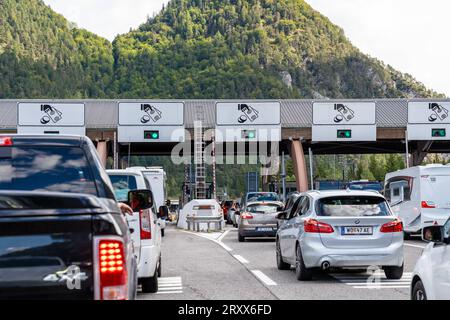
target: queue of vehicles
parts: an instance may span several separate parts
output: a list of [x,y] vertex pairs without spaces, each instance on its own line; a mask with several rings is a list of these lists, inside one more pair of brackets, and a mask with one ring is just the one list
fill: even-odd
[[233,224],[238,227],[238,239],[241,243],[248,237],[274,237],[276,241],[276,262],[279,270],[288,270],[294,266],[297,280],[312,280],[314,269],[329,270],[344,268],[357,269],[376,266],[383,270],[387,279],[402,279],[404,268],[403,239],[409,239],[412,234],[420,234],[424,240],[431,243],[425,249],[414,270],[411,285],[411,300],[438,299],[450,299],[450,205],[445,195],[450,176],[450,166],[438,165],[430,165],[411,168],[387,174],[384,190],[379,190],[379,185],[365,181],[356,181],[345,190],[311,191],[304,193],[294,192],[288,195],[284,203],[279,202],[276,194],[270,199],[263,197],[263,193],[252,199],[253,194],[248,194],[242,198],[239,210],[234,213],[237,223]]

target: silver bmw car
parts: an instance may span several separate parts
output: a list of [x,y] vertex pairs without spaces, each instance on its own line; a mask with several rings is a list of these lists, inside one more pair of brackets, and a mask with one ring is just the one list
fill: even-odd
[[277,267],[281,270],[289,270],[291,265],[295,266],[297,280],[311,280],[313,268],[320,268],[324,270],[331,268],[359,268],[373,266],[381,267],[388,279],[400,279],[403,274],[403,223],[394,216],[384,197],[377,192],[340,190],[324,192],[312,191],[304,193],[298,198],[295,211],[279,213],[278,217],[281,221],[276,240],[276,247]]

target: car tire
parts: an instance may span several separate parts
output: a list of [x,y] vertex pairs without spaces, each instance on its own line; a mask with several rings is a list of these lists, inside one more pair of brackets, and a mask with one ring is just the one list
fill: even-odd
[[162,276],[162,260],[161,255],[159,259],[159,264],[157,272],[159,278],[160,277]]
[[291,265],[283,261],[279,240],[277,238],[276,245],[276,256],[277,266],[278,270],[290,270],[291,266]]
[[241,242],[245,242],[245,237],[239,234],[238,235],[238,241]]
[[427,300],[427,296],[425,290],[425,289],[421,280],[418,280],[415,284],[412,290],[412,293],[411,300]]
[[153,277],[145,278],[141,280],[142,288],[142,292],[145,293],[154,293],[158,292],[158,273],[156,269],[154,276]]
[[397,280],[402,278],[404,270],[404,265],[400,266],[402,267],[392,266],[385,267],[383,268],[387,279],[393,279]]
[[299,245],[297,245],[296,252],[296,258],[295,271],[297,280],[302,281],[308,281],[312,280],[312,269],[308,268],[306,268],[301,251],[301,249]]

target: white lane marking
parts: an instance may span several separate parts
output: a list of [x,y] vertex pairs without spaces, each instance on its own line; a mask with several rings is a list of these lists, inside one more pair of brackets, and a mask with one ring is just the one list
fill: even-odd
[[172,287],[166,287],[158,288],[158,292],[161,291],[178,291],[183,289],[183,287],[178,287],[180,286],[174,287],[174,286]]
[[230,229],[228,230],[226,230],[217,240],[217,241],[222,242],[223,238],[225,238],[227,234],[232,230]]
[[248,264],[249,262],[249,261],[245,259],[245,258],[240,255],[233,255],[233,257],[243,264]]
[[251,270],[252,273],[260,280],[266,285],[269,286],[275,286],[278,284],[271,279],[261,271],[259,270]]
[[222,242],[218,241],[213,241],[218,244],[227,251],[229,252],[233,251],[233,250]]
[[426,248],[426,246],[414,245],[415,244],[404,243],[405,247],[406,246],[417,248],[424,249]]
[[183,293],[183,290],[182,281],[181,277],[168,277],[164,278],[159,278],[158,281],[158,290],[157,294],[176,294]]
[[369,274],[365,275],[357,275],[356,274],[354,278],[347,274],[336,274],[332,275],[335,279],[353,288],[358,289],[409,289],[412,277],[412,273],[405,273],[401,279],[387,279],[381,277],[384,277],[383,273],[377,272],[372,275]]
[[161,291],[163,292],[158,292],[155,294],[180,294],[184,292],[182,291],[167,291],[169,292]]

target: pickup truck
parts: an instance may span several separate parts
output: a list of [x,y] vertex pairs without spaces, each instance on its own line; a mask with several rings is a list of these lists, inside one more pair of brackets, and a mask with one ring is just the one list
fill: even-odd
[[135,298],[137,289],[137,266],[130,232],[126,219],[119,209],[110,180],[102,166],[92,142],[87,137],[73,136],[50,136],[0,135],[0,299],[43,299],[122,300]]

